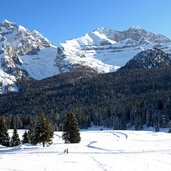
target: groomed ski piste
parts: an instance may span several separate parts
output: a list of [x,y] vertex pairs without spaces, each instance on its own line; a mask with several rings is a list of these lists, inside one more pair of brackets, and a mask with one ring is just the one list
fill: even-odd
[[[113,130],[81,130],[81,142],[78,144],[65,144],[61,137],[62,132],[54,132],[53,144],[51,146],[43,148],[41,144],[35,146],[28,144],[23,145],[15,147],[6,147],[0,146],[0,171],[74,171],[142,171],[156,171],[160,170],[166,171],[170,171],[171,165],[171,134],[165,132],[143,131],[135,131],[131,130],[127,131]],[[25,130],[18,130],[21,137]],[[68,148],[68,154],[63,152]],[[10,129],[10,136],[12,132]]]

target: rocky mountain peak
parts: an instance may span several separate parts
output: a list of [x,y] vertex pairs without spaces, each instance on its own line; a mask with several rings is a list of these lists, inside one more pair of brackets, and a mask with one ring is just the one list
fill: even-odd
[[144,44],[157,43],[167,43],[171,42],[171,40],[165,36],[160,34],[155,34],[144,29],[140,27],[136,26],[132,27],[131,27],[126,30],[122,31],[118,31],[114,29],[106,28],[97,28],[96,31],[100,32],[102,34],[106,35],[108,38],[117,42],[128,40],[132,40],[132,43]]
[[[44,36],[37,31],[34,30],[32,31],[27,30],[26,28],[20,25],[18,25],[14,23],[7,20],[4,20],[3,23],[0,24],[0,35],[6,37],[6,38],[10,44],[11,43],[15,48],[19,49],[17,51],[17,53],[22,54],[24,54],[23,55],[30,51],[32,51],[32,49],[36,49],[46,47],[48,47],[52,45]],[[24,46],[26,45],[26,43],[28,48],[26,48]],[[20,48],[22,47],[24,47],[24,48]]]
[[129,30],[123,31],[123,33],[125,36],[125,38],[131,38],[133,40],[138,42],[142,44],[143,42],[150,43],[166,43],[171,42],[169,41],[171,40],[166,37],[162,35],[158,35],[151,32],[147,31],[142,28],[138,27],[130,27],[132,28],[127,29]]
[[6,19],[0,24],[1,27],[12,28],[16,28],[17,26],[17,24]]

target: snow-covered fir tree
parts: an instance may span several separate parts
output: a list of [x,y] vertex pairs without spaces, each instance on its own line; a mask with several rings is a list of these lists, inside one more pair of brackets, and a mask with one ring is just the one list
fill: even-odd
[[64,123],[63,129],[63,133],[62,137],[65,141],[65,143],[79,143],[81,139],[79,130],[79,126],[78,121],[74,113],[67,113]]
[[9,146],[9,144],[10,138],[9,138],[7,126],[5,121],[4,117],[0,116],[0,144],[4,146]]
[[19,135],[16,128],[15,126],[11,140],[11,146],[17,146],[21,144],[21,139],[20,141]]

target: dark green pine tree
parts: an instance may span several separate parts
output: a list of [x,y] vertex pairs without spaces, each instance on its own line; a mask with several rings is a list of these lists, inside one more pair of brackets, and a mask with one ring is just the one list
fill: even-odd
[[63,128],[63,133],[62,137],[65,141],[65,143],[79,143],[81,139],[79,131],[79,126],[78,121],[74,113],[67,113],[64,123]]
[[17,130],[15,126],[11,140],[11,146],[17,146],[21,144],[21,143]]
[[167,132],[171,133],[171,121],[169,121],[169,131]]
[[34,126],[33,133],[31,134],[32,136],[32,143],[36,145],[38,143],[42,143],[43,145],[44,148],[46,143],[48,144],[51,144],[52,142],[53,132],[54,132],[51,125],[48,121],[44,114],[42,113],[40,113],[37,118],[37,120]]
[[10,138],[8,134],[7,124],[6,123],[4,117],[0,116],[0,144],[4,146],[9,146]]
[[160,122],[159,115],[160,117],[159,112],[156,111],[154,115],[154,124],[155,132],[159,132],[160,130]]
[[28,131],[28,136],[31,144],[36,144],[34,141],[34,135],[33,137],[34,134],[33,129],[34,131],[34,127],[31,127]]
[[25,131],[22,137],[23,138],[22,141],[23,144],[28,143],[30,143],[29,135],[27,131],[25,129]]

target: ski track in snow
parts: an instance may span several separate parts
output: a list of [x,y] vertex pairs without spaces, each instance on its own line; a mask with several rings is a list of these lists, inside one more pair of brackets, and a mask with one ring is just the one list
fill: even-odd
[[97,143],[97,141],[91,141],[87,146],[87,147],[95,149],[107,151],[112,151],[107,149],[106,149],[95,146],[92,145]]
[[[113,135],[115,135],[120,138],[124,136],[126,140],[128,137],[128,135],[124,133],[120,132],[114,132]],[[118,134],[119,134],[119,135],[118,136]]]
[[103,171],[107,171],[106,167],[108,167],[104,164],[103,164],[96,159],[94,158],[96,157],[90,156],[94,162],[98,164],[98,168],[99,166]]

